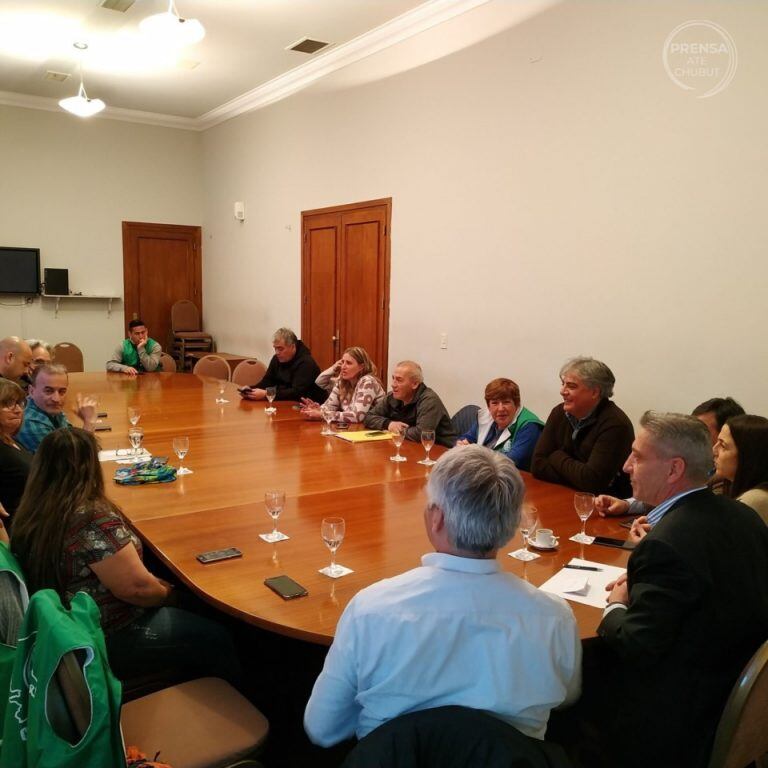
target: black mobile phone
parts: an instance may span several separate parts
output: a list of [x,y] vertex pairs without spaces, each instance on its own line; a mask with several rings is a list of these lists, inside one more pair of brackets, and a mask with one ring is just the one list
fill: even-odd
[[94,427],[94,431],[98,432],[107,431],[111,431],[112,429],[111,425],[105,424],[95,424]]
[[631,550],[635,548],[635,544],[627,540],[602,536],[596,536],[594,539],[594,543],[600,545]]
[[196,558],[201,564],[207,564],[224,560],[242,557],[242,553],[238,548],[233,547],[206,552],[197,555]]
[[289,600],[309,594],[305,588],[289,577],[285,575],[271,577],[264,580],[264,584],[285,600]]

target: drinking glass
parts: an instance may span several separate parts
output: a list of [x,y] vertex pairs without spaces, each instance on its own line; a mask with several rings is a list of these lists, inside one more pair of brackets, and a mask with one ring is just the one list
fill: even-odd
[[407,461],[406,457],[400,455],[400,447],[402,446],[405,436],[403,432],[392,433],[392,440],[396,448],[396,454],[390,457],[390,461],[397,462],[402,462]]
[[181,463],[188,452],[190,441],[188,436],[173,437],[173,449],[180,461],[180,465],[177,471],[177,476],[182,475],[191,474],[193,470],[183,467]]
[[268,513],[271,517],[273,521],[273,529],[271,533],[262,535],[263,539],[268,542],[273,543],[283,540],[286,536],[277,530],[277,525],[278,519],[285,505],[286,492],[281,490],[267,490],[264,495],[264,502]]
[[215,401],[218,404],[225,404],[229,402],[228,400],[224,398],[224,394],[227,382],[223,380],[218,380],[218,396]]
[[581,492],[577,492],[574,496],[574,507],[580,520],[582,521],[582,529],[580,533],[573,537],[573,540],[582,543],[591,543],[591,538],[586,535],[585,531],[586,521],[591,515],[594,508],[595,499],[595,495],[591,493]]
[[127,411],[130,424],[134,427],[137,425],[141,417],[141,413],[139,407],[128,407]]
[[421,435],[421,441],[426,453],[425,459],[417,462],[418,463],[427,466],[435,465],[433,464],[437,463],[429,458],[429,454],[435,442],[435,430],[422,430]]
[[327,569],[322,569],[330,576],[335,576],[340,572],[341,568],[335,562],[335,556],[336,552],[341,545],[345,534],[345,519],[338,517],[330,517],[322,520],[321,529],[321,535],[324,542],[330,551],[331,555],[331,562]]
[[133,449],[133,455],[138,457],[144,435],[144,431],[143,428],[134,426],[129,429],[128,436]]
[[265,391],[266,393],[266,398],[269,402],[269,406],[265,409],[265,413],[272,414],[276,413],[277,410],[272,404],[276,397],[276,387],[267,387]]
[[524,548],[514,553],[515,558],[526,562],[534,559],[538,556],[529,550],[530,540],[538,526],[538,512],[536,507],[526,503],[521,507],[521,515],[519,528],[524,542]]
[[335,412],[331,409],[323,405],[320,409],[322,417],[325,422],[325,426],[321,432],[321,435],[327,436],[330,435],[335,435],[330,425],[334,417]]

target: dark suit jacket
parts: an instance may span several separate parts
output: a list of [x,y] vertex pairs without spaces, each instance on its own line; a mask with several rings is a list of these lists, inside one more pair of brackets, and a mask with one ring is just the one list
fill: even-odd
[[572,436],[573,430],[561,404],[555,407],[550,414],[535,448],[531,464],[531,472],[537,478],[554,483],[567,485],[579,490],[596,494],[607,493],[623,498],[632,494],[627,475],[621,469],[629,455],[634,437],[634,431],[631,422],[624,412],[610,400],[604,398],[595,409],[595,422],[580,429],[575,440]]
[[619,693],[613,729],[619,741],[621,766],[687,767],[705,765],[722,708],[737,677],[758,646],[768,637],[768,528],[753,510],[737,502],[702,489],[679,500],[631,554],[628,565],[629,609],[614,609],[602,621],[597,632],[620,658]]

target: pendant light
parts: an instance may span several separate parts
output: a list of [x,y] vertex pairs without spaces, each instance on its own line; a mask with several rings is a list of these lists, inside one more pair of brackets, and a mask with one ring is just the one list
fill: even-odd
[[186,19],[181,17],[176,8],[174,0],[169,0],[168,10],[145,18],[139,23],[139,28],[142,33],[154,39],[158,42],[174,46],[185,46],[197,43],[205,36],[205,27],[196,19]]
[[[92,99],[88,97],[84,85],[83,79],[82,56],[79,63],[80,83],[78,94],[75,96],[63,99],[59,101],[59,106],[63,109],[79,117],[85,118],[92,116],[105,109],[105,103],[100,99]],[[87,50],[88,46],[84,43],[75,43],[74,46],[80,52]]]

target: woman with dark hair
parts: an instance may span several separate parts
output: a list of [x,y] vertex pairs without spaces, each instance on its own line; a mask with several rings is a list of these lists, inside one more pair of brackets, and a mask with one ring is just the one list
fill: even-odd
[[[370,408],[384,398],[386,393],[377,376],[377,371],[366,350],[361,347],[348,347],[338,362],[318,375],[316,384],[326,390],[330,389],[330,394],[322,407],[333,412],[333,422],[362,423]],[[321,406],[312,400],[302,399],[302,413],[305,418],[315,420],[322,419]]]
[[729,419],[722,428],[714,447],[714,455],[716,474],[723,482],[724,493],[741,501],[756,510],[763,520],[768,524],[768,419],[754,415],[739,415]]
[[33,455],[16,441],[15,437],[22,425],[26,398],[22,389],[14,382],[0,377],[0,502],[10,517],[4,522],[10,531],[12,518],[21,499],[29,473]]
[[196,614],[168,605],[174,594],[172,585],[148,572],[142,561],[142,545],[124,520],[118,507],[106,497],[96,438],[89,431],[75,428],[54,430],[44,438],[34,456],[26,488],[18,508],[11,536],[11,549],[21,564],[30,594],[43,588],[55,589],[66,606],[78,590],[88,593],[99,607],[111,668],[118,678],[125,679],[169,668],[180,668],[187,672],[216,675],[233,681],[239,671],[232,642],[223,627]]
[[506,378],[496,378],[486,385],[484,396],[488,408],[478,410],[477,423],[466,433],[460,436],[455,445],[460,446],[476,443],[500,452],[515,462],[518,469],[526,471],[530,469],[531,457],[544,425],[538,417],[526,408],[522,406],[519,387],[513,380]]

